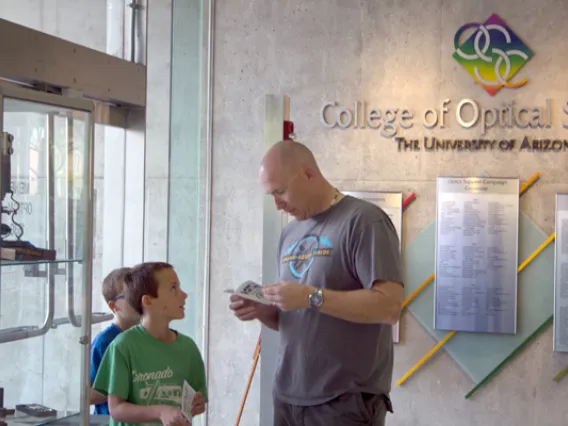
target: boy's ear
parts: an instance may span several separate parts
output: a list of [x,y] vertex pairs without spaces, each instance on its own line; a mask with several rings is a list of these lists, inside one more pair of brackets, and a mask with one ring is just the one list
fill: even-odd
[[113,302],[112,300],[107,303],[109,308],[113,313],[117,311],[118,311],[118,309],[114,301]]
[[142,302],[142,306],[146,308],[150,307],[152,302],[152,298],[148,295],[144,295],[141,300]]

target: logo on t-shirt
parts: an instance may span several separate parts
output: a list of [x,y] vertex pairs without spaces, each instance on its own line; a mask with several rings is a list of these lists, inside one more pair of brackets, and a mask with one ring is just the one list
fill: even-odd
[[169,366],[164,370],[142,373],[140,373],[135,370],[132,371],[133,378],[133,382],[153,380],[166,379],[173,377],[173,372]]
[[178,405],[181,403],[182,388],[169,365],[166,369],[141,373],[135,370],[132,370],[133,384],[138,390],[140,399],[148,405],[171,403]]
[[316,257],[328,257],[331,255],[332,245],[328,238],[324,236],[318,236],[310,235],[299,240],[292,244],[284,253],[282,260],[283,263],[288,263],[291,273],[297,278],[301,278],[308,272]]

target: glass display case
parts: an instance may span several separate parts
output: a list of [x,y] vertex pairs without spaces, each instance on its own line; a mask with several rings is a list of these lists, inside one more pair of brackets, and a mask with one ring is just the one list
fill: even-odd
[[2,202],[0,234],[0,420],[8,424],[44,424],[65,418],[67,424],[89,424],[89,353],[92,323],[110,319],[105,313],[92,316],[91,301],[92,289],[93,201],[93,103],[84,99],[75,99],[1,83],[0,88],[0,125],[1,131],[0,186]]

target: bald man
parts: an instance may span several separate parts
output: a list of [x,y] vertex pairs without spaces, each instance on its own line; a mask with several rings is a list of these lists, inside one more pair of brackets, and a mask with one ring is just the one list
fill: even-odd
[[238,318],[244,321],[256,319],[280,333],[280,352],[274,387],[274,426],[384,426],[387,411],[392,412],[390,397],[393,365],[392,325],[398,321],[404,294],[398,236],[392,223],[384,211],[368,202],[342,194],[328,182],[322,174],[311,151],[301,143],[283,140],[271,148],[262,160],[259,177],[265,192],[273,196],[276,207],[292,215],[296,220],[288,224],[282,232],[278,249],[279,283],[263,287],[264,296],[273,302],[270,307],[231,295],[230,307]]

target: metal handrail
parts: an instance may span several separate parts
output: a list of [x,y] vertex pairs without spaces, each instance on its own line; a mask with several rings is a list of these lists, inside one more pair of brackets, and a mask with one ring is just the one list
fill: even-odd
[[[96,324],[105,322],[113,319],[114,318],[113,314],[98,312],[94,312],[91,316],[91,324]],[[68,317],[58,318],[53,320],[52,328],[56,328],[62,325],[71,323],[70,318]],[[75,317],[79,322],[80,326],[82,319],[82,314]]]
[[27,339],[44,335],[52,328],[55,306],[55,287],[54,280],[48,280],[48,292],[47,313],[43,324],[41,327],[35,326],[22,326],[9,328],[0,330],[0,343],[4,343]]

